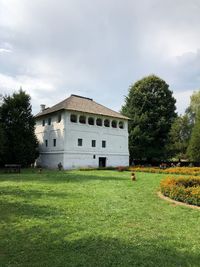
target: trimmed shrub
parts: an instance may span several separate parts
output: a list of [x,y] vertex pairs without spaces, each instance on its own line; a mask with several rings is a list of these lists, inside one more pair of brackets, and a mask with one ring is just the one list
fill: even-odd
[[182,177],[176,178],[172,177],[168,177],[161,181],[160,186],[162,194],[172,199],[190,204],[200,206],[200,178],[198,177]]
[[122,172],[124,171],[128,171],[129,169],[129,167],[125,166],[119,166],[115,169],[117,169],[117,171]]
[[129,169],[136,172],[142,172],[157,173],[174,174],[185,175],[189,175],[196,176],[200,175],[200,167],[172,167],[164,169],[163,169],[156,167],[130,167]]
[[116,170],[116,167],[109,166],[107,167],[85,167],[78,169],[81,171],[87,171],[102,170]]

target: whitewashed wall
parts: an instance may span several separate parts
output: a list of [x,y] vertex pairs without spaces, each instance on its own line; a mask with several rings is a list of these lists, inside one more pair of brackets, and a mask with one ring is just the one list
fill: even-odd
[[[74,123],[70,121],[70,113],[76,114],[78,118],[83,113],[76,112],[62,111],[62,119],[60,123],[57,122],[58,114],[50,114],[46,116],[46,122],[50,116],[52,119],[51,125],[42,126],[42,119],[38,120],[36,126],[36,134],[40,143],[39,150],[40,148],[40,157],[38,161],[42,166],[55,168],[60,161],[65,169],[83,167],[98,167],[99,163],[99,157],[106,157],[106,166],[125,166],[129,165],[128,138],[128,124],[126,120],[115,119],[117,122],[122,121],[124,122],[124,129],[116,128],[101,126],[93,125],[89,125],[87,121],[88,117],[92,117],[96,120],[97,118],[106,119],[113,120],[113,118],[88,114],[84,114],[86,117],[86,124]],[[78,140],[79,138],[83,140],[83,146],[78,146]],[[106,148],[102,148],[102,140],[106,140]],[[92,140],[96,140],[96,147],[92,147]],[[56,147],[53,146],[53,139],[56,138]],[[45,146],[45,139],[48,140],[48,147]]]

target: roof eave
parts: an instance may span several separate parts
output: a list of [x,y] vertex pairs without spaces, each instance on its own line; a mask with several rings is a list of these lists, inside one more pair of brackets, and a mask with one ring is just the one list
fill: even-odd
[[51,111],[50,110],[47,112],[42,112],[41,114],[41,112],[35,115],[34,117],[37,118],[41,117],[54,113],[58,112],[62,110],[64,110],[76,112],[80,112],[90,114],[96,115],[109,117],[121,119],[127,120],[131,120],[130,118],[122,115],[124,117],[118,116],[106,115],[104,114],[91,112],[87,112],[79,110],[69,109],[62,108],[62,109]]

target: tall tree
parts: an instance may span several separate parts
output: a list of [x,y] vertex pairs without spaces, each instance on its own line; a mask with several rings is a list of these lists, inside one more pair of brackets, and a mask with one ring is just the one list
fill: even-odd
[[5,96],[3,104],[1,108],[1,121],[4,132],[5,142],[4,163],[18,163],[26,166],[34,161],[37,156],[37,147],[38,143],[34,132],[35,124],[35,120],[32,114],[32,110],[30,102],[30,96],[23,91],[21,89],[19,92],[15,93],[11,96]]
[[161,159],[165,157],[166,149],[165,147],[168,141],[168,135],[173,121],[176,116],[175,109],[175,100],[170,90],[168,85],[165,81],[154,75],[151,75],[140,80],[130,87],[128,95],[125,100],[125,104],[122,108],[122,113],[131,118],[129,125],[129,147],[131,159],[154,159],[152,158]]
[[193,161],[200,161],[200,110],[198,110],[195,117],[195,121],[194,126],[192,130],[191,138],[189,144],[187,152],[188,155],[190,160]]
[[186,109],[186,113],[189,117],[192,125],[194,125],[195,117],[198,112],[200,109],[200,90],[196,91],[195,90],[190,98],[190,104],[188,108]]
[[189,114],[186,114],[182,116],[178,116],[174,121],[171,128],[169,135],[169,143],[168,148],[169,154],[170,156],[174,156],[178,159],[186,159],[187,157],[187,150],[189,143],[189,142],[191,135],[192,127],[190,119],[188,115]]
[[0,165],[2,165],[5,151],[5,137],[4,132],[1,121],[0,123]]
[[3,101],[3,97],[0,93],[0,166],[2,165],[5,151],[5,136],[3,127],[2,123],[1,114],[1,108]]

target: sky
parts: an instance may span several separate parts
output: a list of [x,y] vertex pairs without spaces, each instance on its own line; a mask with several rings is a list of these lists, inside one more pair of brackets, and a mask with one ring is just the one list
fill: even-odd
[[76,94],[92,98],[97,102],[115,110],[119,111],[124,103],[125,97],[128,93],[129,86],[145,76],[154,74],[165,80],[177,101],[176,106],[179,114],[183,114],[189,104],[191,93],[200,89],[200,0],[170,0],[166,1],[154,0],[54,0],[0,0],[0,93],[4,95],[17,91],[20,87],[31,95],[33,111],[34,114],[40,111],[40,104],[51,106],[66,98],[72,94]]

